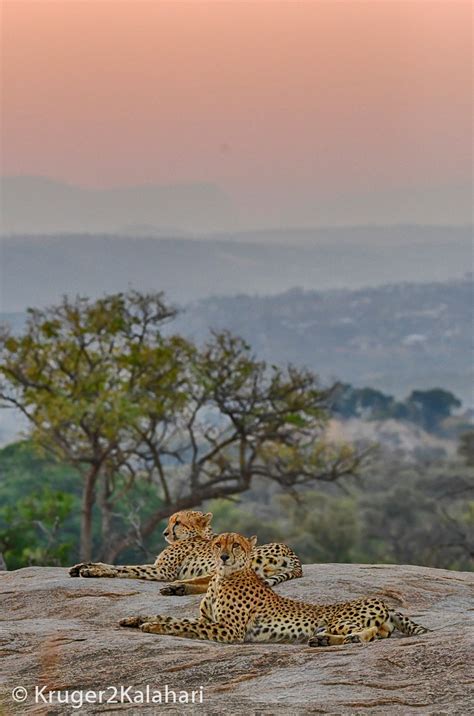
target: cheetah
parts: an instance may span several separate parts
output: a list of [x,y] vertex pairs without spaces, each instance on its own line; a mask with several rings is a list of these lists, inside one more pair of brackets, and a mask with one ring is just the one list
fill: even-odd
[[[214,535],[211,528],[212,513],[203,514],[199,511],[186,510],[172,514],[163,535],[169,544],[158,556],[153,565],[117,566],[101,563],[81,563],[69,568],[70,577],[117,577],[172,582],[168,586],[161,589],[161,593],[166,596],[172,595],[179,596],[191,594],[201,594],[206,592],[215,564],[212,546]],[[301,561],[291,548],[281,543],[270,543],[258,547],[252,552],[251,568],[271,586],[302,576]]]
[[212,544],[216,567],[207,592],[200,605],[200,615],[198,619],[179,619],[163,616],[137,616],[125,618],[119,621],[121,626],[138,628],[143,632],[222,642],[307,642],[310,647],[329,646],[354,642],[370,642],[377,637],[387,638],[395,628],[407,635],[425,634],[428,630],[399,613],[391,610],[379,598],[364,598],[349,602],[329,605],[310,604],[293,600],[279,595],[251,568],[256,542],[256,537],[247,539],[236,533],[225,533],[214,537]]

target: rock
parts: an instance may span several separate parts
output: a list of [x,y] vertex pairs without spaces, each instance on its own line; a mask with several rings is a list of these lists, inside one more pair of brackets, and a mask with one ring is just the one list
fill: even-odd
[[[117,579],[71,579],[66,569],[34,567],[0,574],[0,641],[3,669],[1,680],[4,714],[21,713],[35,714],[158,713],[257,715],[282,714],[402,714],[465,715],[474,712],[472,693],[472,668],[474,579],[473,574],[413,566],[328,564],[304,566],[305,577],[276,587],[281,594],[313,602],[344,601],[366,595],[377,595],[433,631],[421,637],[396,636],[365,645],[355,644],[313,650],[305,645],[251,644],[226,645],[152,635],[118,627],[119,618],[136,614],[196,615],[199,597],[164,597],[159,594],[159,583]],[[140,705],[126,700],[140,697],[148,684],[150,699],[167,686],[178,693],[202,688],[204,706],[175,705],[164,708],[155,703]],[[49,691],[71,691],[104,690],[103,703],[85,703],[80,710],[57,702],[58,694],[52,695],[53,704],[35,703],[35,687],[43,688],[44,699]],[[30,692],[23,705],[14,706],[11,690],[22,685]],[[120,686],[131,687],[123,705],[106,703]],[[69,695],[78,704],[79,695]]]

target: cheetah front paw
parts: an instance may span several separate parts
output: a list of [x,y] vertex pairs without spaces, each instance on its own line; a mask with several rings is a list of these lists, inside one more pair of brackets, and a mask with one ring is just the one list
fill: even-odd
[[346,636],[345,637],[343,642],[344,644],[357,643],[361,643],[362,640],[358,634],[350,634]]
[[150,620],[150,616],[133,616],[131,617],[123,618],[119,620],[119,625],[123,627],[139,628],[141,625]]
[[91,563],[89,562],[85,562],[83,563],[79,563],[73,566],[69,569],[69,575],[72,577],[79,577],[80,575],[81,569],[88,567]]
[[160,589],[160,594],[167,596],[184,596],[188,593],[186,591],[186,587],[183,583],[175,582],[177,583],[172,583]]
[[161,625],[155,622],[145,622],[139,626],[140,631],[144,632],[145,633],[161,633]]
[[313,635],[308,641],[308,646],[313,647],[326,647],[331,645],[330,636],[325,627],[319,627]]
[[93,578],[95,577],[106,576],[95,567],[91,566],[92,567],[84,567],[79,570],[79,575],[80,577],[89,578]]

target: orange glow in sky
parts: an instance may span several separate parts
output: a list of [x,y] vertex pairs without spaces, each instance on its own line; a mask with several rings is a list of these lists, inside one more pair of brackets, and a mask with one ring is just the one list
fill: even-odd
[[372,187],[461,183],[470,180],[471,117],[469,83],[471,67],[471,3],[457,0],[352,0],[195,2],[140,0],[4,0],[2,4],[3,68],[2,161],[4,174],[39,174],[91,186],[192,181],[216,182],[230,191],[268,196],[288,191],[334,193],[349,191],[370,191]]

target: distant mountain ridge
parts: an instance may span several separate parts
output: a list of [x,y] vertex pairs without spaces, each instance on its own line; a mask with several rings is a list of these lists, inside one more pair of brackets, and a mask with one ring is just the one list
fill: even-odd
[[277,294],[298,286],[308,290],[349,289],[403,282],[442,281],[462,277],[472,263],[472,243],[470,227],[434,227],[399,226],[395,227],[362,227],[266,232],[255,232],[228,234],[214,234],[209,238],[145,238],[133,238],[116,234],[94,235],[85,234],[17,235],[4,237],[1,246],[1,278],[0,311],[24,311],[27,306],[40,306],[55,302],[64,294],[84,294],[92,297],[133,287],[142,290],[164,290],[170,300],[180,304],[214,295],[252,294]]
[[255,193],[236,188],[227,190],[216,183],[201,181],[164,185],[152,182],[112,188],[84,187],[42,176],[17,175],[0,177],[0,196],[2,203],[2,233],[50,233],[55,232],[110,233],[143,234],[143,228],[151,235],[162,235],[166,230],[176,234],[186,233],[191,235],[222,231],[229,232],[258,229],[265,235],[267,226],[284,227],[345,227],[360,225],[393,226],[400,223],[419,225],[429,224],[441,227],[447,225],[461,226],[472,221],[472,188],[469,183],[445,186],[426,185],[422,186],[382,187],[363,193],[356,192],[329,194],[314,187],[301,192],[294,188],[270,200]]
[[212,184],[196,183],[169,185],[150,184],[112,189],[91,189],[67,184],[42,177],[28,176],[1,177],[0,186],[2,201],[2,212],[1,229],[3,233],[110,232],[127,231],[127,227],[150,225],[156,225],[160,231],[203,231],[236,224],[237,215],[230,199],[220,188]]

